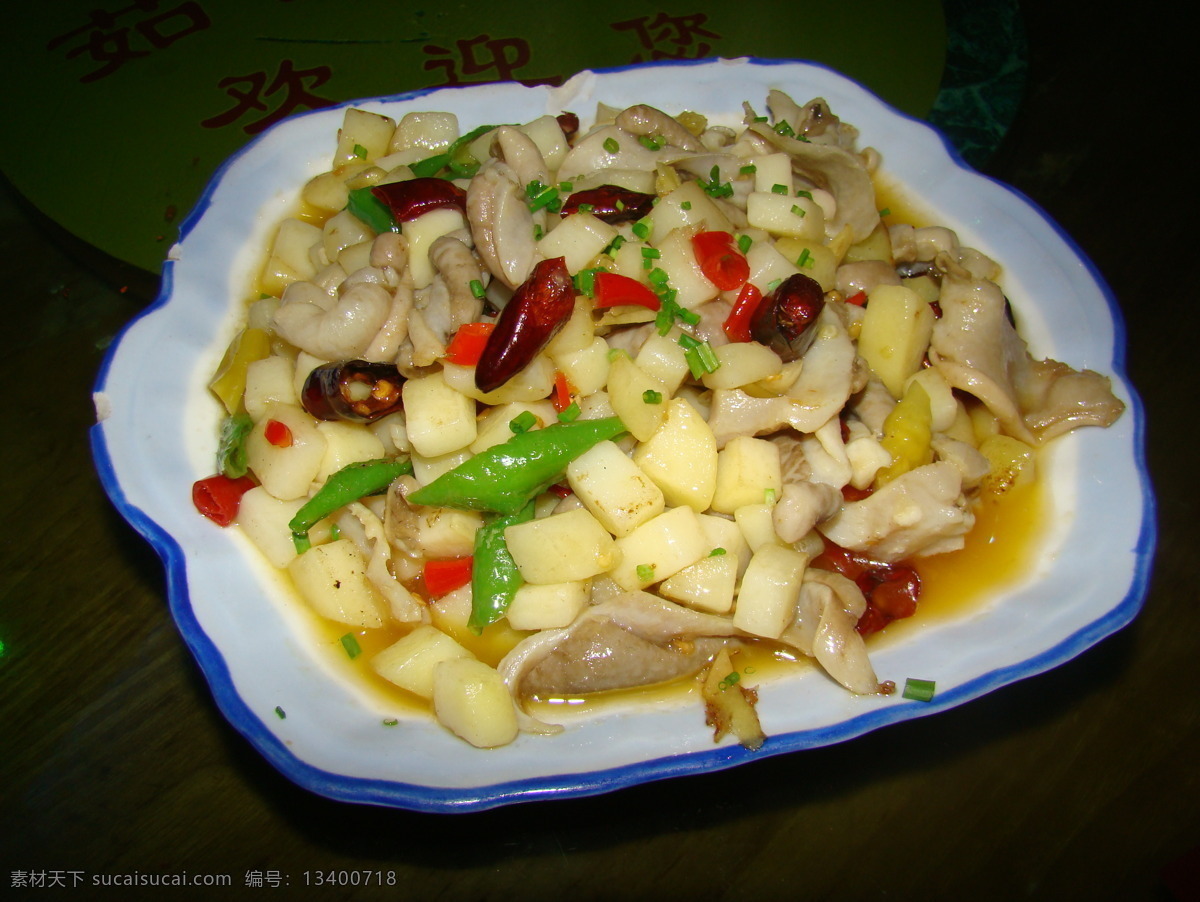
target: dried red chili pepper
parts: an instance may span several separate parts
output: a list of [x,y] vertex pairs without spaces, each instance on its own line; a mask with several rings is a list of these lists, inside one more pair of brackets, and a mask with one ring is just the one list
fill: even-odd
[[402,387],[405,380],[395,365],[355,360],[326,364],[316,368],[308,375],[301,393],[301,403],[305,410],[319,419],[358,422],[370,422],[402,408]]
[[649,214],[655,200],[655,195],[641,193],[613,185],[603,185],[596,188],[578,191],[571,194],[564,203],[561,212],[563,216],[579,212],[581,207],[603,221],[612,224],[639,220]]
[[758,306],[751,323],[751,332],[754,339],[775,351],[785,363],[800,358],[811,343],[816,331],[813,326],[825,304],[824,292],[816,281],[800,272],[787,278]]
[[574,308],[575,288],[563,256],[538,262],[527,280],[519,286],[502,311],[478,361],[475,373],[475,384],[480,391],[489,392],[498,389],[529,364],[572,315]]
[[372,186],[371,193],[388,207],[398,222],[408,222],[431,210],[448,207],[457,208],[465,213],[466,192],[449,180],[430,176]]

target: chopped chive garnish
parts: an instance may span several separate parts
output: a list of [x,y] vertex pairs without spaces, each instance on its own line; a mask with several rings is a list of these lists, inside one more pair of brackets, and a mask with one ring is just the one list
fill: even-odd
[[340,526],[336,523],[331,526],[330,531],[330,537],[332,541],[337,541],[340,537]]
[[569,181],[562,181],[557,185],[558,189],[562,192],[571,192],[573,189],[573,183]]
[[382,721],[382,724],[387,727],[393,727],[399,725],[399,720],[394,718],[390,719],[386,719]]
[[806,215],[806,211],[799,205],[793,205],[791,208],[791,212],[797,216],[802,218]]
[[596,268],[590,268],[579,271],[573,278],[573,282],[578,293],[590,297],[594,297],[595,287],[595,274],[604,270]]
[[625,356],[629,356],[629,352],[622,348],[610,348],[607,353],[607,358],[610,363],[617,359],[617,357],[624,355]]
[[935,681],[926,680],[911,678],[907,678],[905,682],[905,686],[902,694],[905,699],[915,700],[925,702],[931,701],[935,693]]
[[559,422],[566,423],[572,422],[580,417],[581,409],[577,402],[573,401],[564,410],[558,413],[558,417]]
[[769,505],[771,505],[775,503],[777,499],[777,494],[775,489],[771,488],[764,489],[764,502]]
[[752,245],[754,240],[748,235],[743,234],[738,236],[737,241],[738,247],[742,254],[746,254]]
[[646,246],[641,249],[641,253],[643,260],[643,269],[650,270],[654,268],[654,263],[653,261],[661,257],[661,252],[656,248]]
[[890,208],[885,208],[879,211],[879,217],[885,217],[891,215],[891,211]]
[[617,235],[610,244],[603,252],[610,255],[618,250],[627,240],[625,236],[621,235]]
[[782,184],[775,184],[770,188],[771,192],[775,194],[786,195],[788,194],[788,189],[786,185]]
[[689,335],[683,333],[677,342],[684,348],[684,357],[693,376],[698,379],[706,373],[713,373],[721,366],[711,345],[706,341],[700,341]]
[[311,548],[311,541],[307,532],[293,532],[292,537],[293,543],[297,554],[303,554]]
[[653,582],[656,568],[654,564],[640,564],[636,566],[636,575],[639,582],[646,583]]
[[620,147],[619,143],[615,138],[609,137],[603,143],[603,149],[610,154],[615,154],[619,151]]
[[811,191],[802,189],[797,191],[795,196],[812,200],[813,198]]
[[809,249],[805,248],[797,259],[796,264],[797,267],[802,269],[812,267],[813,259]]
[[774,291],[781,284],[782,280],[781,278],[777,278],[768,283],[768,291]]
[[656,267],[649,272],[647,277],[651,284],[660,289],[666,287],[669,279],[668,274],[660,268]]
[[710,171],[710,180],[706,182],[702,179],[698,180],[698,183],[709,196],[716,198],[730,197],[733,193],[733,188],[731,184],[720,182],[720,166],[714,165]]
[[469,283],[470,291],[475,298],[480,299],[485,296],[485,288],[480,280],[473,280]]
[[353,155],[360,159],[367,159],[369,154],[367,148],[360,144],[356,143],[353,148]]
[[286,713],[281,706],[276,706],[274,710],[276,716],[280,719],[286,719]]
[[533,232],[535,241],[540,241],[544,235],[544,228],[540,225],[535,223],[533,227]]
[[638,238],[644,240],[650,235],[650,225],[644,221],[640,221],[633,224],[632,229],[634,235]]
[[716,547],[712,549],[708,557],[715,557],[725,555],[727,552],[725,548],[721,547]]
[[780,122],[774,127],[774,131],[778,134],[785,137],[795,137],[795,132],[788,122],[786,120]]
[[509,428],[515,434],[525,433],[535,426],[537,422],[536,416],[530,410],[526,410],[514,417],[509,422]]
[[592,213],[595,208],[593,204],[584,203],[578,205],[577,210],[581,213]]
[[543,208],[553,213],[559,212],[562,206],[562,202],[557,188],[543,185],[540,181],[534,180],[526,186],[527,201],[531,211],[535,212]]
[[618,198],[615,203],[615,207],[618,212],[622,212],[626,209],[626,205],[623,200]]
[[749,164],[744,166],[739,169],[739,174],[744,175],[754,175],[757,171],[757,166],[753,164]]
[[643,392],[642,398],[644,403],[651,404],[660,404],[662,401],[662,393],[656,390],[648,389]]
[[639,143],[643,146],[652,151],[658,151],[665,145],[666,141],[659,136],[651,136],[643,135],[638,138]]
[[682,210],[687,211],[691,210],[692,206],[691,201],[684,201],[680,206]]
[[362,651],[361,647],[355,637],[352,633],[347,633],[341,637],[340,641],[347,655],[352,659],[356,658]]

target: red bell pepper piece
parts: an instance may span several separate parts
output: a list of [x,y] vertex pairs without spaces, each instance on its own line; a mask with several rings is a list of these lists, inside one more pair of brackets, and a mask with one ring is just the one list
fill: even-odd
[[649,287],[633,278],[616,273],[606,272],[597,272],[593,278],[594,298],[594,308],[599,309],[625,305],[637,305],[655,311],[661,308],[661,300]]
[[746,283],[750,273],[749,262],[737,248],[732,234],[724,231],[707,231],[698,233],[692,237],[693,250],[702,272],[721,291],[737,289]]
[[290,447],[293,443],[293,436],[289,427],[284,423],[274,419],[269,419],[265,425],[264,430],[264,438],[272,445],[279,448],[285,448]]
[[222,527],[227,527],[236,519],[242,496],[257,483],[247,475],[235,479],[219,474],[194,482],[192,489],[192,497],[194,505],[199,512]]
[[557,371],[555,378],[555,387],[552,402],[556,412],[561,413],[571,405],[574,390],[572,386],[564,373]]
[[752,340],[751,327],[755,312],[762,301],[761,291],[752,283],[746,282],[739,293],[728,316],[723,325],[723,329],[731,342],[748,342]]
[[858,306],[865,306],[867,301],[867,295],[865,291],[861,290],[846,298],[847,303]]
[[439,598],[469,583],[472,575],[473,556],[460,557],[462,558],[426,561],[423,571],[423,578],[426,590],[431,597]]
[[472,322],[461,325],[448,345],[444,359],[449,363],[465,366],[473,366],[477,364],[489,337],[494,328],[494,323],[484,322]]

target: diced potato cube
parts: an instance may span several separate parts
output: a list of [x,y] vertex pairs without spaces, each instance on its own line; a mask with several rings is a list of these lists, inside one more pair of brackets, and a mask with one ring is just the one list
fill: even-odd
[[369,663],[376,673],[398,686],[426,699],[432,699],[434,691],[434,669],[440,663],[451,660],[474,657],[469,651],[451,637],[434,626],[427,624],[421,624],[397,641],[376,654]]
[[799,272],[795,264],[781,253],[770,240],[756,240],[745,254],[750,267],[749,281],[760,290],[764,296],[770,294],[772,286]]
[[658,430],[636,448],[633,460],[662,490],[669,506],[687,505],[699,513],[710,507],[716,484],[717,452],[715,436],[702,415],[685,398],[675,398],[666,404],[666,416]]
[[778,544],[766,544],[755,552],[743,576],[733,617],[734,624],[747,632],[768,638],[778,638],[794,618],[804,572],[809,561],[806,554]]
[[[792,159],[787,153],[775,153],[756,157],[752,160],[755,167],[754,180],[754,191],[768,193],[779,193],[785,196],[791,196],[794,190],[793,185]],[[776,185],[784,190],[779,191]]]
[[650,243],[659,247],[669,233],[676,229],[683,231],[696,230],[733,231],[733,226],[721,210],[704,191],[696,181],[689,180],[659,199],[648,219],[651,226]]
[[606,441],[598,444],[571,462],[567,469],[568,482],[577,497],[610,533],[618,537],[628,535],[638,526],[663,512],[665,505],[664,495],[655,483],[614,442]]
[[548,355],[540,353],[523,369],[501,387],[491,392],[481,392],[475,385],[475,368],[443,362],[443,375],[447,384],[465,396],[492,406],[518,401],[533,401],[547,398],[554,389],[555,367]]
[[693,233],[688,230],[678,229],[671,232],[657,245],[660,255],[655,261],[656,267],[667,273],[670,287],[676,292],[675,300],[682,307],[693,309],[719,295],[719,290],[703,273],[697,260],[691,239]]
[[714,371],[703,375],[701,380],[706,387],[712,389],[737,388],[775,376],[782,372],[783,362],[772,350],[757,342],[734,342],[716,347],[714,352],[719,365]]
[[246,367],[246,384],[243,402],[247,413],[255,421],[259,421],[272,402],[298,406],[299,402],[293,382],[294,365],[288,358],[275,355],[252,361]]
[[825,292],[836,288],[836,272],[839,262],[835,253],[818,239],[806,239],[782,237],[776,241],[775,248],[796,266],[799,271],[818,282]]
[[734,519],[752,552],[756,552],[764,546],[771,544],[779,544],[779,539],[775,530],[773,512],[774,504],[760,502],[743,505],[734,511]]
[[663,396],[667,394],[664,385],[644,371],[627,354],[617,353],[609,364],[608,387],[609,403],[633,436],[643,443],[656,433],[667,414],[667,405],[662,398],[656,403],[647,401],[648,392]]
[[525,582],[537,584],[560,583],[587,579],[612,568],[620,556],[611,535],[587,509],[578,508],[561,513],[509,526],[505,530],[505,539],[510,553]]
[[466,222],[461,212],[456,208],[445,207],[431,210],[404,224],[402,230],[408,242],[409,258],[409,268],[415,290],[425,288],[433,281],[434,267],[429,258],[429,249],[433,242],[438,238],[466,227]]
[[534,428],[542,428],[556,421],[556,413],[552,403],[548,399],[530,402],[513,402],[490,408],[479,418],[477,425],[477,436],[469,446],[472,453],[477,454],[493,446],[507,441],[513,437],[514,433],[510,425],[512,420],[529,411],[535,418]]
[[756,191],[748,194],[746,211],[748,225],[766,230],[772,234],[800,238],[821,239],[824,235],[824,214],[822,208],[811,198],[791,196]]
[[690,507],[684,506],[670,509],[641,525],[627,536],[615,541],[620,555],[619,563],[609,571],[609,575],[618,585],[627,590],[642,589],[669,577],[704,557],[710,550],[698,516]]
[[576,213],[565,217],[543,238],[538,243],[538,253],[545,259],[564,257],[568,271],[573,275],[583,269],[602,252],[618,234],[615,227],[589,213]]
[[389,153],[417,148],[432,153],[445,149],[459,137],[459,123],[454,113],[417,111],[405,114],[395,128],[389,146]]
[[663,581],[658,588],[659,594],[698,610],[714,613],[726,613],[732,609],[738,573],[738,556],[727,551],[722,554],[709,554]]
[[370,460],[376,460],[384,456],[384,448],[379,439],[362,424],[339,421],[322,421],[317,424],[317,428],[326,439],[325,453],[316,479],[322,482],[335,472],[350,464]]
[[709,550],[722,549],[738,561],[738,578],[740,578],[749,562],[752,552],[740,528],[735,520],[712,514],[700,514],[699,521]]
[[737,509],[746,505],[766,502],[768,490],[778,496],[782,488],[782,472],[778,446],[770,441],[749,436],[735,436],[719,453],[715,488],[711,507],[717,512],[733,514]]
[[435,668],[433,699],[434,709],[437,720],[461,738],[478,748],[492,748],[511,743],[518,736],[518,724],[514,702],[501,676],[496,670],[474,658],[459,658],[439,663]]
[[476,408],[475,402],[448,385],[441,372],[429,374],[405,381],[402,391],[408,438],[415,450],[426,457],[435,457],[463,449],[470,445],[477,437]]
[[325,544],[314,546],[298,556],[287,567],[300,594],[320,616],[348,625],[375,628],[382,626],[387,605],[366,575],[367,563],[359,549],[351,540],[342,538]]
[[910,289],[893,285],[880,285],[870,290],[859,337],[858,352],[896,399],[902,396],[906,380],[920,369],[931,338],[935,316],[932,307]]
[[[299,498],[285,501],[275,498],[261,486],[256,486],[243,495],[239,507],[236,522],[245,534],[273,566],[284,569],[297,555],[289,523],[307,499]],[[325,520],[309,530],[309,537],[315,543],[327,541],[330,528]]]
[[384,115],[352,107],[346,110],[343,119],[343,123],[338,133],[338,142],[332,165],[335,168],[344,163],[359,160],[373,160],[385,154],[388,150],[396,125],[395,121]]
[[596,335],[590,344],[581,350],[554,355],[553,359],[569,383],[580,396],[590,395],[603,388],[607,383],[610,367],[608,342],[602,337]]
[[315,274],[315,269],[310,256],[310,250],[323,241],[323,233],[321,227],[290,217],[282,222],[277,232],[270,251],[269,257],[279,262],[298,279],[311,279]]
[[666,335],[659,335],[656,330],[648,336],[638,351],[635,361],[641,369],[663,384],[665,397],[670,397],[674,395],[690,373],[690,368],[682,347],[678,342],[678,333],[674,330]]
[[585,580],[564,583],[539,585],[526,583],[518,589],[506,612],[506,617],[510,626],[517,630],[536,630],[560,628],[569,625],[587,605],[589,594],[589,584]]
[[[324,457],[326,441],[312,417],[299,406],[275,403],[268,406],[262,417],[247,436],[245,445],[248,465],[265,489],[278,499],[289,500],[306,496],[319,471]],[[274,444],[265,437],[268,426],[275,421],[282,424],[289,433],[286,444]]]

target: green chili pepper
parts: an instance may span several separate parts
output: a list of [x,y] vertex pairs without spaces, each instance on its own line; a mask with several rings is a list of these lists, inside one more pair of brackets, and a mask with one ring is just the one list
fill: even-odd
[[601,441],[612,439],[627,431],[619,417],[604,418],[553,424],[542,429],[521,433],[474,456],[408,496],[409,503],[439,507],[489,511],[509,515],[517,513],[531,500],[557,482],[570,462]]
[[371,192],[371,186],[349,190],[346,210],[378,234],[391,231],[399,231],[400,228],[388,206]]
[[407,459],[397,458],[364,461],[350,464],[332,474],[321,488],[302,506],[289,523],[297,550],[301,553],[308,548],[308,531],[320,520],[348,504],[386,489],[398,477],[412,472],[412,463]]
[[503,616],[518,589],[524,582],[507,547],[504,532],[508,526],[533,519],[535,505],[531,501],[515,514],[495,517],[475,532],[472,573],[472,610],[468,623],[471,630],[478,635],[488,625]]
[[236,479],[246,475],[248,469],[247,454],[245,446],[246,437],[252,430],[254,424],[248,414],[238,413],[226,418],[221,425],[217,459],[219,472],[232,479]]

